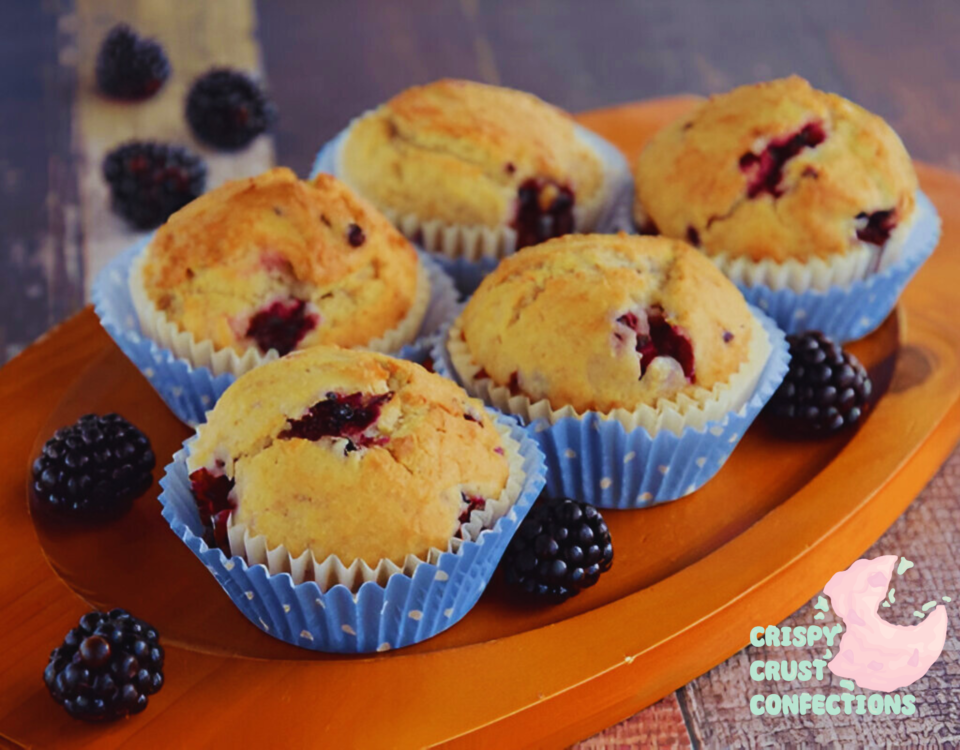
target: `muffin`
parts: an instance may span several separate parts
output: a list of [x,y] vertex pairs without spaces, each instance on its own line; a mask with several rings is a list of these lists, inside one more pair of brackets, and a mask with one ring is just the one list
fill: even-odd
[[467,81],[444,80],[409,89],[353,123],[338,155],[337,174],[390,218],[406,234],[430,249],[452,257],[498,257],[555,236],[593,230],[610,191],[601,155],[567,114],[528,93]]
[[413,247],[379,212],[333,177],[320,175],[310,182],[300,181],[289,169],[277,168],[255,177],[227,183],[192,202],[168,219],[130,269],[130,292],[145,334],[195,365],[237,375],[266,360],[319,343],[386,351],[395,350],[415,339],[430,300],[430,280]]
[[454,366],[472,393],[502,394],[513,411],[518,405],[526,417],[545,412],[617,414],[633,427],[633,415],[642,415],[639,422],[655,433],[664,410],[679,413],[708,410],[711,414],[738,408],[751,391],[770,349],[764,333],[737,289],[703,256],[683,241],[620,235],[573,235],[548,242],[507,259],[485,279],[450,331],[449,345]]
[[681,240],[621,235],[571,235],[544,243],[505,259],[482,283],[433,353],[436,370],[463,383],[467,391],[502,411],[517,416],[544,453],[548,468],[546,492],[551,497],[576,497],[603,508],[635,509],[677,499],[696,491],[721,468],[786,373],[789,356],[782,332],[764,314],[748,305],[738,290],[708,259]]
[[814,89],[797,76],[738,88],[709,99],[655,135],[643,151],[636,166],[635,221],[642,231],[686,240],[704,252],[732,279],[747,286],[824,291],[835,286],[843,286],[887,268],[900,258],[916,218],[917,176],[900,138],[883,119],[839,96]]
[[454,540],[473,539],[510,509],[517,496],[518,479],[509,459],[516,454],[516,444],[496,427],[479,402],[471,399],[455,384],[413,363],[376,353],[322,346],[301,350],[244,374],[223,394],[190,447],[187,465],[194,496],[212,543],[246,558],[250,564],[278,555],[295,580],[317,580],[321,587],[331,584],[328,557],[349,568],[355,562],[373,572],[386,561],[400,567],[455,546]]

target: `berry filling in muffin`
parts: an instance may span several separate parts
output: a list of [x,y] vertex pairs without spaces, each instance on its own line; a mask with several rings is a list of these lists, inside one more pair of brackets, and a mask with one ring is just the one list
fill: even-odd
[[781,184],[786,163],[800,153],[803,149],[816,147],[826,139],[826,134],[821,123],[811,122],[796,132],[770,141],[764,150],[759,155],[748,151],[739,160],[740,169],[749,177],[747,196],[752,199],[766,193],[777,199],[784,193]]
[[230,496],[234,487],[234,481],[222,473],[223,463],[218,461],[216,469],[212,471],[205,468],[199,469],[190,474],[191,486],[200,515],[201,521],[208,531],[204,539],[212,546],[218,547],[229,553],[227,539],[227,520],[235,508],[235,503]]
[[485,508],[487,501],[485,498],[473,495],[469,495],[465,493],[461,493],[462,499],[462,508],[458,523],[463,524],[469,522],[471,514],[475,510],[482,510]]
[[304,336],[318,325],[318,316],[307,311],[307,303],[299,299],[275,301],[252,316],[245,335],[254,340],[262,352],[266,353],[271,349],[275,349],[282,357],[294,349]]
[[573,210],[575,202],[575,194],[569,187],[561,185],[553,181],[540,178],[531,178],[524,181],[518,189],[516,213],[513,225],[517,233],[516,249],[538,244],[548,239],[568,234],[574,231],[574,221]]
[[862,212],[857,215],[857,238],[862,241],[873,245],[882,246],[886,243],[898,223],[895,209],[877,211],[870,213]]
[[282,439],[297,438],[312,441],[317,441],[324,437],[343,438],[349,442],[344,452],[348,452],[373,445],[382,445],[389,439],[384,436],[367,434],[369,430],[375,425],[380,416],[382,406],[393,398],[393,392],[373,396],[357,392],[349,395],[329,393],[325,399],[314,404],[300,419],[291,420],[289,427],[278,435]]
[[[617,322],[636,333],[636,350],[639,355],[641,379],[651,362],[658,357],[670,357],[680,365],[689,384],[695,382],[694,354],[691,341],[682,329],[667,322],[662,307],[654,304],[645,311],[626,313],[618,318]],[[615,333],[618,340],[623,340],[621,334]]]

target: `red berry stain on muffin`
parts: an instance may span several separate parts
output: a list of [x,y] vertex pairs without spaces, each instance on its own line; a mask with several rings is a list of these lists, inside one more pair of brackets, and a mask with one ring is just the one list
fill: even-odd
[[857,215],[857,229],[856,233],[859,240],[873,245],[882,246],[886,243],[898,223],[895,209],[888,209],[870,213],[862,212]]
[[275,301],[252,316],[245,336],[254,340],[263,353],[275,348],[282,357],[292,351],[308,332],[314,329],[318,322],[318,315],[306,311],[306,302],[298,299]]
[[462,501],[466,504],[459,517],[459,523],[462,524],[469,522],[471,514],[475,510],[482,510],[486,507],[487,499],[480,497],[462,493]]
[[690,339],[680,327],[667,322],[662,307],[654,305],[645,311],[645,322],[635,313],[629,312],[618,318],[617,322],[636,332],[636,350],[640,357],[641,379],[652,360],[661,356],[671,357],[679,363],[688,382],[695,383],[695,373],[693,348]]
[[695,247],[700,247],[700,235],[696,228],[691,225],[688,226],[686,234],[688,243]]
[[356,248],[362,246],[366,239],[365,233],[359,225],[351,223],[348,228],[347,233],[347,239],[350,246]]
[[572,189],[552,181],[541,178],[529,178],[520,185],[518,191],[516,213],[513,225],[517,233],[517,249],[541,243],[548,239],[568,234],[574,231],[574,222],[573,209],[575,202],[575,195]]
[[326,399],[316,403],[299,419],[290,421],[290,426],[278,435],[280,439],[288,439],[297,438],[312,441],[317,441],[324,437],[345,438],[349,441],[346,452],[373,445],[383,445],[388,439],[384,436],[372,436],[365,433],[377,422],[380,417],[382,406],[394,397],[392,392],[379,395],[372,395],[357,393],[347,395],[332,393],[328,393]]
[[797,132],[771,140],[761,154],[745,153],[739,160],[740,169],[748,176],[747,196],[752,199],[766,193],[775,198],[780,197],[784,192],[781,186],[785,166],[788,161],[797,156],[804,148],[814,148],[825,140],[826,134],[821,123],[813,122],[806,125]]
[[217,546],[229,553],[227,538],[227,521],[236,506],[229,496],[234,486],[234,481],[222,473],[222,464],[218,464],[217,470],[212,471],[202,468],[190,474],[191,486],[203,525],[212,531],[212,537],[209,533],[204,539],[212,546]]

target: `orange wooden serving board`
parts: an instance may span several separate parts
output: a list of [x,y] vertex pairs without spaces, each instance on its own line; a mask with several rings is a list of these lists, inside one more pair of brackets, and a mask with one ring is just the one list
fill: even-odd
[[[851,347],[870,369],[881,398],[858,434],[813,444],[781,441],[756,424],[712,483],[686,499],[645,511],[606,512],[616,549],[615,564],[596,587],[562,605],[537,609],[515,599],[496,580],[473,611],[451,630],[418,646],[372,657],[315,654],[274,640],[246,621],[199,562],[161,520],[156,486],[124,518],[100,528],[55,524],[29,512],[29,462],[52,432],[85,412],[119,411],[149,433],[162,467],[188,434],[100,328],[89,307],[56,329],[0,370],[0,404],[5,420],[0,446],[0,738],[27,746],[112,748],[185,746],[412,747],[435,745],[505,747],[562,746],[627,717],[714,666],[745,645],[752,625],[779,622],[820,590],[831,574],[857,558],[911,502],[960,437],[960,322],[955,307],[960,279],[960,177],[920,164],[920,181],[945,220],[942,244],[906,291],[899,308],[876,333]],[[88,725],[71,719],[48,696],[40,678],[50,650],[90,606],[123,606],[157,626],[167,648],[166,684],[144,714],[112,725]],[[652,132],[691,105],[691,98],[674,98],[583,114],[580,121],[621,146],[631,160]]]

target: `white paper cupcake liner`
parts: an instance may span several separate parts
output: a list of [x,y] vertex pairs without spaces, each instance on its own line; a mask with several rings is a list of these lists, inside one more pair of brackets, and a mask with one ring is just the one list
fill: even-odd
[[[148,236],[113,259],[98,276],[93,286],[92,299],[102,325],[125,354],[137,367],[180,420],[192,426],[204,421],[206,412],[237,377],[230,370],[215,372],[208,366],[194,362],[207,362],[200,352],[198,361],[182,354],[186,351],[181,347],[176,351],[155,340],[143,330],[130,288],[130,273],[135,260],[151,240]],[[419,252],[421,263],[430,280],[430,298],[415,341],[393,352],[396,356],[421,363],[426,359],[441,327],[456,315],[458,308],[458,294],[453,282],[427,254]],[[275,353],[265,357],[258,352],[253,357],[248,350],[247,358],[258,363],[275,358]],[[246,360],[230,350],[224,359],[239,359],[241,367]],[[198,348],[212,348],[208,342]]]
[[[653,435],[644,427],[627,428],[618,418],[594,412],[578,415],[554,415],[524,421],[529,435],[537,441],[544,453],[547,466],[547,494],[556,497],[573,497],[603,508],[631,509],[642,508],[677,499],[696,491],[717,473],[785,376],[789,362],[789,350],[783,334],[771,319],[752,306],[751,311],[766,333],[771,350],[748,399],[742,405],[696,427],[688,425],[677,433],[669,429],[661,429]],[[458,382],[449,352],[442,342],[434,348],[435,371]]]
[[941,233],[941,223],[935,207],[923,191],[917,191],[915,216],[901,237],[894,234],[884,251],[880,267],[875,273],[870,273],[875,257],[874,251],[867,249],[829,263],[819,260],[806,264],[795,262],[779,263],[767,262],[754,263],[742,258],[732,259],[723,253],[709,257],[738,287],[748,301],[768,313],[787,334],[817,329],[840,343],[862,338],[877,328],[892,311],[907,284],[936,248]]
[[[500,259],[515,252],[516,234],[510,227],[459,226],[437,221],[422,221],[414,215],[381,209],[391,222],[406,236],[434,255],[443,268],[455,281],[460,292],[467,296],[474,291],[484,276],[495,268]],[[588,129],[575,125],[577,136],[594,150],[601,160],[604,171],[604,187],[598,199],[591,204],[575,205],[574,212],[577,227],[597,233],[613,233],[630,228],[630,207],[633,202],[633,180],[628,164],[619,149]],[[327,173],[344,180],[339,154],[354,121],[321,149],[314,162],[311,179],[320,173]]]
[[[720,419],[728,412],[737,410],[748,401],[755,388],[771,352],[772,344],[759,318],[753,317],[751,341],[747,358],[739,370],[726,382],[717,384],[711,389],[699,388],[694,395],[680,394],[676,400],[661,400],[656,406],[642,405],[635,410],[617,409],[605,414],[605,418],[617,421],[628,431],[644,429],[653,436],[662,431],[670,431],[679,435],[686,427],[700,428],[708,422]],[[553,424],[565,417],[583,418],[586,414],[578,412],[570,406],[555,408],[545,399],[534,402],[524,395],[514,395],[508,388],[496,384],[489,378],[476,378],[481,366],[474,361],[462,336],[461,319],[459,315],[440,335],[442,342],[434,347],[445,344],[446,352],[435,351],[434,360],[440,358],[449,363],[457,381],[471,394],[504,413],[519,417],[526,424],[541,418]]]
[[862,338],[877,328],[893,310],[905,287],[934,251],[940,238],[941,222],[935,207],[925,194],[917,192],[917,215],[896,261],[876,273],[853,281],[848,286],[834,286],[824,291],[812,290],[797,292],[790,288],[775,289],[734,280],[748,301],[768,313],[788,334],[817,329],[840,343]]
[[[203,528],[191,490],[186,462],[190,440],[174,457],[161,481],[163,516],[176,534],[202,561],[240,611],[255,625],[273,637],[303,648],[338,653],[366,653],[391,650],[426,640],[452,626],[472,609],[489,582],[510,539],[537,498],[545,482],[543,454],[519,426],[501,416],[497,426],[510,434],[514,455],[511,464],[511,481],[516,480],[515,501],[486,529],[475,512],[470,538],[445,551],[436,551],[427,558],[391,572],[374,569],[370,578],[357,566],[344,567],[328,559],[326,568],[318,571],[323,587],[315,580],[297,580],[278,563],[273,574],[268,568],[269,559],[251,564],[242,556],[227,557],[219,548],[210,548],[203,540]],[[291,560],[285,552],[273,556],[278,560]]]

